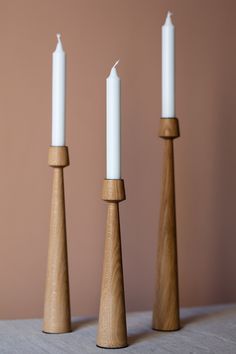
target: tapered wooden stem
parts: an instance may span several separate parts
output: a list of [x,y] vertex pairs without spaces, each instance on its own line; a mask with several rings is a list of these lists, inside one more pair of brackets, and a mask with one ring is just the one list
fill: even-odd
[[120,231],[119,208],[119,202],[125,199],[124,180],[104,180],[103,189],[103,199],[108,202],[107,224],[106,229],[105,246],[102,281],[100,304],[99,318],[97,338],[97,346],[104,348],[121,348],[127,346],[127,336],[126,321],[125,302],[123,277],[122,258]]
[[63,333],[71,331],[70,304],[69,289],[68,263],[67,252],[66,226],[64,188],[63,168],[69,164],[68,150],[67,147],[49,147],[49,164],[53,169],[52,201],[51,206],[51,215],[49,241],[47,273],[44,309],[44,318],[43,331],[47,333]]
[[160,135],[164,140],[164,160],[162,186],[159,228],[159,232],[157,256],[157,268],[156,281],[155,296],[153,312],[153,330],[172,331],[180,329],[179,314],[178,274],[177,257],[176,224],[175,199],[174,163],[173,139],[179,136],[178,120],[174,118],[165,119],[161,119]]

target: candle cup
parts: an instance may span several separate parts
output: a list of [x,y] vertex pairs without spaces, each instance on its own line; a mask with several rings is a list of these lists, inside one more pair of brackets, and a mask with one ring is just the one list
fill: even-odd
[[65,207],[64,188],[63,168],[69,165],[69,161],[68,148],[65,146],[51,146],[49,149],[49,166],[53,167],[53,180],[52,193],[51,214],[50,227],[47,270],[44,309],[44,317],[43,332],[48,333],[65,333],[71,331],[70,302],[69,291],[68,261],[67,250],[66,227]]
[[97,340],[97,346],[104,348],[122,348],[127,346],[127,336],[126,319],[125,302],[123,276],[122,256],[120,230],[119,209],[119,202],[125,200],[125,196],[124,181],[120,179],[105,179],[103,185],[102,199],[108,203],[107,223],[106,228],[105,247],[103,269],[100,304]]
[[179,312],[178,276],[177,255],[176,224],[175,199],[174,164],[174,159],[173,140],[179,136],[179,131],[178,120],[175,118],[162,118],[160,122],[160,127],[159,136],[164,139],[164,164],[162,184],[159,229],[159,236],[157,252],[157,268],[155,294],[153,313],[153,321],[152,326],[154,330],[167,331],[174,331],[180,329]]

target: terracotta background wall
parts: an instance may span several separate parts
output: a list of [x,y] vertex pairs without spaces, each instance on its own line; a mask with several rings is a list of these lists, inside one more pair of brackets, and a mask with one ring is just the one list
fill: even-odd
[[72,314],[97,315],[99,300],[106,208],[100,197],[105,168],[105,79],[113,63],[120,57],[119,73],[122,79],[122,158],[123,176],[126,182],[127,200],[121,207],[123,248],[127,311],[147,309],[152,307],[162,160],[162,144],[157,134],[161,107],[161,36],[161,26],[168,10],[173,11],[176,28],[177,112],[180,121],[182,137],[176,141],[176,177],[180,291],[181,306],[187,306],[236,301],[236,209],[236,31],[235,18],[236,4],[234,0],[181,0],[177,1],[161,0],[0,0],[0,147],[1,174],[0,193],[0,318],[20,318],[42,316],[47,250],[52,170],[47,165],[47,153],[51,132],[51,55],[56,43],[56,32],[61,31],[68,59],[67,141],[70,148],[71,165],[65,172]]

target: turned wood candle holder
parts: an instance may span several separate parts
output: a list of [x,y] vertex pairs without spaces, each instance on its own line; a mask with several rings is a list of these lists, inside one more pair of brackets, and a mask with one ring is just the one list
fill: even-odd
[[164,160],[162,184],[159,229],[159,233],[157,255],[157,268],[156,281],[155,296],[153,312],[153,330],[170,331],[174,331],[180,329],[179,312],[178,275],[177,254],[176,225],[175,196],[174,165],[174,159],[173,140],[179,136],[179,131],[178,120],[175,118],[161,118],[159,136],[164,139]]
[[122,348],[127,346],[127,338],[126,319],[125,302],[123,276],[122,257],[120,231],[119,208],[119,202],[125,200],[124,180],[118,180],[104,179],[102,197],[104,201],[108,202],[107,223],[106,228],[105,245],[103,269],[100,304],[97,340],[97,346],[104,348]]
[[65,205],[63,168],[69,165],[69,161],[68,148],[65,146],[51,146],[49,149],[49,164],[53,169],[53,182],[52,191],[51,214],[49,239],[48,258],[44,311],[44,318],[43,331],[47,333],[63,333],[71,331],[70,302],[69,291],[68,261],[67,250],[66,228]]

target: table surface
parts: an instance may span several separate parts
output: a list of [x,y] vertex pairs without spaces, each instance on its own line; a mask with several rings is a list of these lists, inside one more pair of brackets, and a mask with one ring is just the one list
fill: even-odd
[[[236,354],[236,304],[210,306],[181,309],[181,321],[182,329],[175,332],[159,332],[151,330],[150,326],[151,322],[151,312],[143,312],[129,313],[127,316],[127,324],[129,347],[122,349],[116,349],[117,353],[138,353],[142,354],[155,353],[175,353],[187,354],[192,353]],[[96,347],[96,331],[97,321],[93,318],[73,318],[73,332],[66,334],[46,334],[41,332],[42,324],[42,320],[38,319],[18,320],[4,320],[0,321],[0,354],[70,354],[74,353],[79,354],[107,354],[108,350]]]

